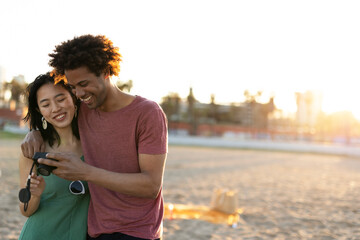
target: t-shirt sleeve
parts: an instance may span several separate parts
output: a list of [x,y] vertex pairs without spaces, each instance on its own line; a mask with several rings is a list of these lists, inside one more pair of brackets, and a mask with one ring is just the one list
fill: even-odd
[[142,116],[141,120],[140,118],[138,129],[139,129],[138,140],[138,150],[139,154],[163,154],[167,153],[168,149],[168,144],[167,137],[168,139],[167,128],[167,121],[166,116],[160,106],[155,103],[150,106]]

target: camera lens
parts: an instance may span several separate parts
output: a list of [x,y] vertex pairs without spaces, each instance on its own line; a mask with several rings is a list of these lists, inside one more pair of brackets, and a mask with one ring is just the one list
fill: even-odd
[[49,176],[51,173],[54,168],[55,170],[55,167],[47,166],[48,165],[39,164],[38,168],[37,169],[38,173],[44,176]]

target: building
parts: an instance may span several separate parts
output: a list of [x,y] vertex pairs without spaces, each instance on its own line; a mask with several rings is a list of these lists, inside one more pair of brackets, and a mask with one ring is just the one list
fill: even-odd
[[0,106],[1,108],[4,104],[5,92],[4,85],[6,81],[6,74],[5,67],[4,69],[1,65],[0,68]]
[[177,96],[167,96],[161,104],[169,120],[169,128],[170,132],[184,131],[191,135],[213,135],[220,136],[229,131],[255,131],[267,131],[268,127],[268,115],[275,110],[274,100],[272,97],[268,103],[263,104],[255,101],[249,101],[242,103],[227,105],[221,105],[215,103],[214,97],[211,98],[211,103],[202,103],[195,99],[192,88],[190,88],[189,94],[186,100],[182,100]]
[[301,129],[302,129],[306,131],[315,128],[315,127],[318,117],[322,110],[321,111],[322,101],[322,94],[318,92],[312,91],[307,91],[303,93],[296,92],[298,93],[295,93],[297,106],[296,119],[297,124],[300,130]]

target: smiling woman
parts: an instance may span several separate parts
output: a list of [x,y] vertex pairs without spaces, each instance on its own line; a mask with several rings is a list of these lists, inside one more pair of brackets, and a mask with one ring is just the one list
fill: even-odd
[[[27,88],[27,96],[28,112],[24,119],[25,121],[29,121],[30,129],[39,129],[45,141],[49,142],[51,147],[55,142],[59,144],[60,140],[59,132],[56,128],[61,127],[59,120],[67,114],[67,123],[70,128],[76,137],[79,138],[76,115],[74,119],[73,117],[75,114],[75,108],[77,108],[79,103],[76,101],[75,96],[71,95],[71,91],[69,87],[62,82],[54,85],[54,78],[48,73],[39,75]],[[45,123],[47,124],[46,129],[44,128]],[[67,109],[62,109],[64,105]]]
[[[44,153],[37,152],[32,158],[27,158],[21,155],[19,162],[20,189],[19,196],[19,207],[22,214],[28,218],[23,228],[19,239],[36,240],[53,238],[60,239],[86,239],[87,227],[87,211],[90,197],[87,183],[83,181],[80,185],[84,188],[78,192],[73,191],[73,182],[61,178],[44,170],[49,168],[40,167],[35,156],[41,155],[40,159],[52,152],[61,152],[72,153],[82,160],[82,152],[77,125],[77,101],[71,92],[70,88],[62,82],[54,84],[54,79],[49,73],[40,75],[28,86],[27,90],[28,112],[24,120],[29,121],[31,129],[39,129],[42,136],[45,142]],[[69,222],[73,223],[69,228]],[[36,164],[37,168],[33,168]]]

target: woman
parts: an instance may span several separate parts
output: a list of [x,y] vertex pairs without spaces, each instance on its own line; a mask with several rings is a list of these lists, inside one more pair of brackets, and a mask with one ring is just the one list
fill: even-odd
[[[28,218],[21,232],[19,239],[23,240],[28,239],[65,239],[86,239],[87,227],[87,214],[90,195],[86,182],[74,181],[73,182],[60,178],[53,174],[46,176],[38,175],[39,166],[35,165],[33,160],[22,156],[19,161],[20,179],[21,187],[25,187],[19,192],[20,203],[19,205],[21,213]],[[49,73],[38,76],[27,88],[28,111],[24,121],[30,121],[30,129],[39,129],[43,138],[46,143],[46,152],[71,152],[82,158],[82,153],[77,124],[77,103],[76,99],[72,94],[70,88],[62,82],[54,84],[54,78]]]

